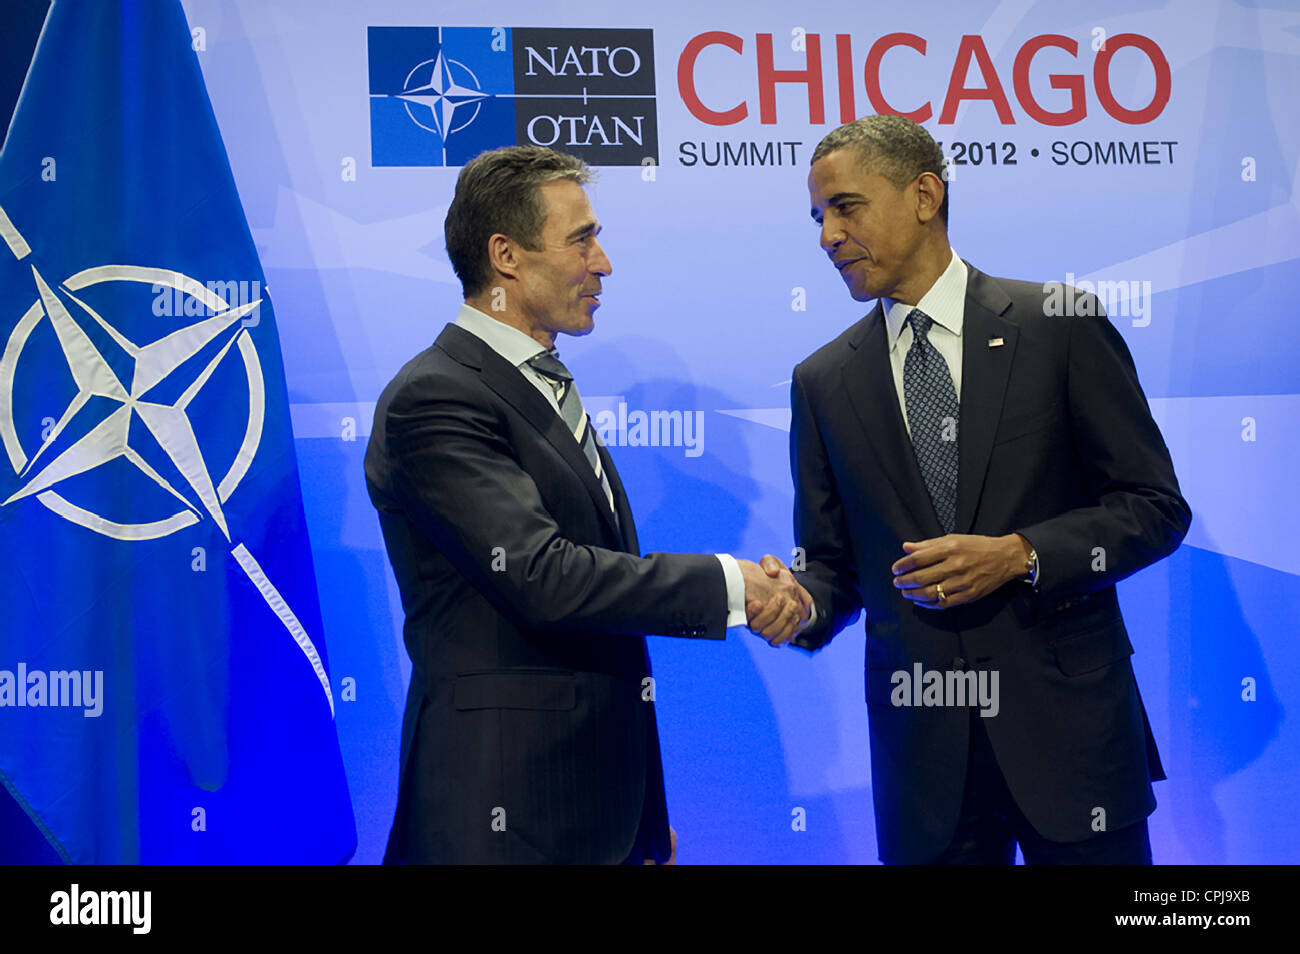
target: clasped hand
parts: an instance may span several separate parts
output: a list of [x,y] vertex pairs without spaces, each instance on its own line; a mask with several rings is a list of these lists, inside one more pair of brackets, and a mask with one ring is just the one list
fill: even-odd
[[761,565],[745,560],[737,560],[744,578],[747,624],[749,629],[775,647],[782,645],[801,633],[808,622],[812,611],[812,598],[778,558],[769,554],[763,557]]
[[1027,540],[1015,532],[998,537],[979,535],[952,534],[916,542],[905,541],[902,545],[906,555],[892,565],[893,585],[900,590],[903,597],[920,606],[930,609],[948,609],[979,600],[1008,582],[1026,574],[1026,561],[1031,548]]

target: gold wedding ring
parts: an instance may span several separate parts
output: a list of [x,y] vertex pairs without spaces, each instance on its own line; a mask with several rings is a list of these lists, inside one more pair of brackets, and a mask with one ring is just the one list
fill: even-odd
[[936,584],[937,594],[938,601],[941,603],[945,602],[947,598],[943,590],[942,583]]

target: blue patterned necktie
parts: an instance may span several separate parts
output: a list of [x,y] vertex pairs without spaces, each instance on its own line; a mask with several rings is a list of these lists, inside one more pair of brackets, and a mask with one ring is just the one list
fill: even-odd
[[615,512],[613,496],[596,448],[596,439],[590,424],[590,420],[583,407],[571,374],[559,359],[557,350],[550,350],[538,354],[526,360],[530,366],[548,380],[555,392],[561,416],[586,456],[601,484],[610,507],[611,512]]
[[913,341],[904,361],[904,396],[914,454],[940,523],[945,533],[954,532],[957,500],[959,405],[950,371],[943,357],[927,338],[933,319],[916,308],[907,316],[912,325]]

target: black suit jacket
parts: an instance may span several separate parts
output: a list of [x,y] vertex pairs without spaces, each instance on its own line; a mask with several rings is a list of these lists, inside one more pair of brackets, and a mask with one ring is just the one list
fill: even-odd
[[726,588],[720,562],[710,555],[639,554],[632,516],[613,461],[599,449],[618,513],[615,521],[597,477],[565,424],[533,384],[482,340],[450,324],[432,346],[408,363],[380,397],[366,460],[367,481],[403,601],[405,642],[414,667],[404,720],[399,800],[385,861],[473,863],[618,863],[631,854],[667,860],[668,827],[645,634],[722,638],[725,634]]
[[1151,416],[1126,344],[1092,297],[1093,317],[1047,317],[1042,285],[991,278],[969,267],[963,329],[956,533],[993,535],[1021,532],[1038,552],[1041,568],[1038,590],[1014,581],[973,604],[940,611],[916,607],[893,586],[890,566],[903,555],[901,543],[943,535],[921,476],[896,397],[888,355],[888,334],[881,305],[794,369],[792,385],[791,455],[795,489],[795,532],[808,564],[800,577],[818,605],[818,620],[796,643],[818,649],[866,609],[865,689],[869,716],[873,790],[880,856],[885,862],[922,863],[937,856],[954,834],[962,797],[970,730],[968,708],[891,705],[895,671],[998,671],[999,712],[984,722],[1000,767],[1020,808],[1043,838],[1070,843],[1134,823],[1154,810],[1151,780],[1165,778],[1130,665],[1131,648],[1113,584],[1176,549],[1191,523],[1165,444]]

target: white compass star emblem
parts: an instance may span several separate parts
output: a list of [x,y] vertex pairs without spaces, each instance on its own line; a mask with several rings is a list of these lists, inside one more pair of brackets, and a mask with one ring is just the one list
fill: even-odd
[[[186,409],[230,350],[241,330],[236,323],[260,304],[260,300],[228,309],[222,300],[204,303],[222,308],[217,314],[143,346],[134,345],[77,296],[68,291],[66,296],[107,333],[135,362],[129,387],[123,383],[57,294],[33,265],[32,270],[41,304],[53,327],[78,390],[37,451],[20,471],[25,483],[0,506],[49,490],[56,483],[123,457],[196,514],[200,504],[229,540],[230,533],[221,505],[221,498],[207,468]],[[198,505],[173,486],[129,444],[128,435],[133,414],[141,420],[186,481]],[[226,341],[174,404],[147,400],[149,392],[223,333]],[[80,438],[53,457],[51,452],[66,429],[95,395],[119,402],[119,406]],[[164,276],[174,280],[177,276],[157,270],[119,267],[111,278],[155,283]],[[77,287],[110,277],[82,273],[69,281]],[[51,456],[50,460],[38,469],[38,463]]]
[[[200,521],[200,509],[209,515],[228,541],[234,543],[223,506],[250,468],[260,443],[265,414],[265,387],[256,348],[241,320],[261,304],[262,298],[233,306],[211,288],[173,270],[112,264],[84,269],[52,288],[35,264],[30,266],[38,297],[15,325],[0,355],[0,442],[22,486],[0,504],[3,508],[31,497],[70,522],[121,541],[159,539]],[[29,460],[20,440],[14,420],[14,379],[29,337],[48,317],[77,391]],[[143,346],[131,341],[77,294],[87,287],[114,282],[135,282],[182,293],[199,301],[209,316]],[[224,478],[215,483],[205,460],[189,414],[189,406],[233,349],[241,357],[248,384],[248,417],[242,441]],[[146,523],[121,523],[68,501],[55,488],[62,482],[123,458],[184,505],[168,518]],[[323,661],[305,628],[244,543],[233,544],[229,552],[301,649],[319,682],[333,717],[333,695]],[[184,480],[184,489],[176,488],[129,443],[132,419],[138,418]],[[151,392],[204,350],[215,345],[215,352],[173,403],[150,399]],[[129,384],[125,383],[85,329],[96,325],[134,362]],[[106,399],[117,405],[71,444],[60,440],[79,415],[90,413],[92,398]],[[0,238],[20,262],[32,251],[1,207]],[[82,319],[75,319],[64,298],[75,306]]]
[[[469,125],[477,114],[480,102],[490,95],[482,92],[477,77],[463,63],[447,58],[440,51],[435,60],[419,63],[407,76],[402,93],[394,95],[406,102],[408,115],[420,126],[435,132],[445,141],[450,134]],[[411,103],[431,111],[433,127],[426,125],[411,109]],[[473,87],[463,85],[453,76],[453,66],[473,83]],[[421,77],[431,65],[429,81],[413,87],[418,73]],[[464,116],[463,122],[457,123],[456,118],[458,109]]]

